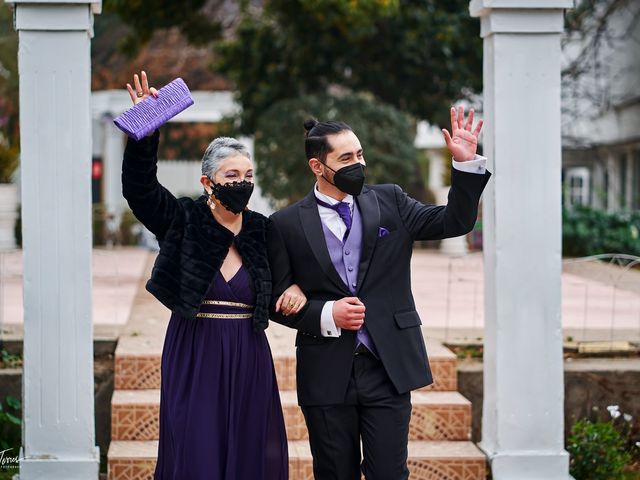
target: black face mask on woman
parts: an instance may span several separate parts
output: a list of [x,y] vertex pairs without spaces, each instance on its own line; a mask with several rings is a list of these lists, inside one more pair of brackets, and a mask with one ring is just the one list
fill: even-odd
[[230,183],[220,184],[212,182],[212,193],[221,204],[228,210],[235,214],[239,214],[246,208],[254,188],[254,183],[246,180],[239,182],[235,181]]
[[360,194],[364,185],[365,179],[364,166],[360,163],[356,163],[341,168],[337,171],[325,164],[322,164],[334,172],[333,182],[329,181],[325,176],[324,178],[343,192],[350,195],[355,196]]

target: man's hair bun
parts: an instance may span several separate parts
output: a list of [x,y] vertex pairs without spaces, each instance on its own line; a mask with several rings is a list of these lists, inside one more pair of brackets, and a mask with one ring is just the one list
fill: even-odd
[[309,133],[318,123],[317,119],[310,118],[306,120],[305,120],[303,125],[306,132],[307,137]]
[[[351,127],[345,123],[340,121],[325,121],[319,122],[315,119],[311,118],[304,122],[304,127],[306,131],[305,140],[305,151],[307,159],[316,158],[322,162],[326,160],[327,153],[331,152],[332,148],[327,139],[328,136],[338,134],[344,131],[352,131]],[[309,134],[313,131],[313,135]]]

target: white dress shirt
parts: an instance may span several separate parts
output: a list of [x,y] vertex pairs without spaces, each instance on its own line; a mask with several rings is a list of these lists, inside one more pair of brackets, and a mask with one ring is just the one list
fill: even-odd
[[[336,210],[318,204],[318,209],[321,221],[337,238],[342,239],[346,231],[346,225]],[[341,334],[341,328],[336,326],[332,313],[334,301],[327,301],[324,305],[321,314],[321,335],[325,337],[339,337]],[[486,171],[486,166],[487,158],[476,154],[475,158],[469,161],[459,162],[452,159],[452,166],[458,170],[469,173],[484,174]],[[339,201],[320,192],[315,184],[314,189],[315,197],[331,205],[339,204]],[[353,211],[354,199],[352,195],[348,195],[341,201],[349,204],[352,215]]]

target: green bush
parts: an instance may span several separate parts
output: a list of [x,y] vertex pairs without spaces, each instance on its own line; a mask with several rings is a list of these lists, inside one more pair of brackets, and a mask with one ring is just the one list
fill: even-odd
[[0,183],[11,183],[13,178],[14,173],[18,166],[19,162],[19,152],[16,146],[11,147],[1,131],[0,134]]
[[7,396],[4,402],[0,401],[0,451],[5,451],[3,455],[5,464],[0,466],[0,480],[11,480],[14,475],[18,473],[18,464],[8,458],[19,457],[21,442],[22,423],[21,418],[21,402],[13,396]]
[[606,253],[622,253],[640,256],[640,211],[628,212],[608,212],[587,207],[579,207],[569,210],[563,209],[563,255],[568,256],[573,256],[577,257],[594,255]]
[[619,432],[611,421],[606,422],[600,420],[593,422],[589,420],[578,420],[572,428],[568,443],[567,449],[570,454],[570,473],[577,480],[623,480],[625,467],[631,460],[631,454],[626,450],[627,439]]
[[417,174],[417,153],[413,143],[416,129],[410,117],[394,108],[363,95],[354,94],[342,97],[327,95],[312,95],[297,99],[280,101],[271,107],[259,118],[255,138],[256,171],[262,189],[271,199],[281,203],[291,203],[305,196],[310,190],[315,180],[305,157],[303,121],[310,117],[314,117],[321,121],[332,120],[342,120],[351,126],[361,142],[367,167],[367,183],[397,183],[404,186]]
[[7,396],[3,402],[0,402],[0,450],[11,449],[10,456],[17,456],[19,448],[21,444],[21,401],[12,396]]
[[93,222],[92,220],[93,234],[93,246],[116,245],[126,245],[128,246],[137,245],[140,236],[139,229],[133,228],[140,223],[129,209],[125,209],[122,213],[119,225],[110,225],[110,222],[115,222],[115,217],[107,211],[106,206],[101,203],[95,203],[92,208]]
[[134,226],[140,223],[134,215],[132,211],[127,208],[122,214],[120,225],[120,241],[122,245],[137,245],[140,235],[134,228]]
[[92,224],[93,246],[100,246],[105,245],[106,241],[106,209],[103,203],[96,203],[92,205]]
[[0,352],[0,368],[21,368],[23,364],[23,360],[21,354],[12,354],[3,348]]

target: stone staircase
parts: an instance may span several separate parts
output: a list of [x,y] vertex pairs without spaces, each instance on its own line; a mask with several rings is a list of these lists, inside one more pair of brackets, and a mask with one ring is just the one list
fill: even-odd
[[[152,478],[156,460],[159,428],[158,424],[160,396],[160,360],[169,312],[143,288],[139,288],[130,319],[121,334],[115,355],[115,388],[112,403],[111,443],[108,453],[108,480],[139,480]],[[456,391],[457,385],[456,356],[438,343],[427,341],[427,348],[436,384],[412,394],[413,409],[410,427],[409,464],[412,480],[483,480],[485,476],[485,457],[469,439],[471,427],[471,403]],[[275,363],[289,443],[289,467],[291,480],[313,480],[312,459],[307,440],[308,436],[303,416],[297,404],[295,388],[295,362],[294,331],[272,323],[267,331]]]

